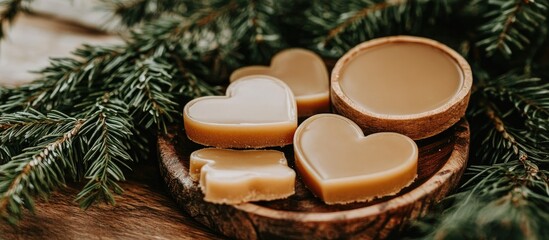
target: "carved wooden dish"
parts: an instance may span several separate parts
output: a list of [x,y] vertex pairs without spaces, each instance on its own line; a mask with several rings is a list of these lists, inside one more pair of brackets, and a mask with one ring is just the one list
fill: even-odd
[[[472,75],[471,68],[467,62],[461,55],[450,48],[436,41],[424,38],[408,36],[391,36],[367,41],[360,44],[350,50],[338,60],[331,74],[331,99],[334,111],[352,120],[362,128],[366,135],[371,133],[380,132],[397,132],[406,135],[415,140],[427,138],[440,133],[456,123],[464,116],[469,100],[472,84]],[[346,65],[358,56],[368,50],[390,43],[416,43],[435,48],[448,55],[459,67],[463,75],[462,83],[457,92],[443,105],[431,110],[419,113],[401,115],[385,114],[377,113],[366,109],[355,102],[348,96],[344,92],[340,84],[344,71]]]
[[[203,195],[197,183],[192,181],[189,175],[189,157],[191,152],[203,147],[188,140],[183,130],[175,130],[169,135],[160,136],[158,142],[160,158],[160,171],[168,186],[169,190],[180,206],[197,221],[227,236],[239,239],[331,239],[344,238],[375,239],[386,238],[391,232],[400,228],[404,222],[426,213],[429,207],[443,198],[457,185],[466,165],[469,148],[469,124],[463,119],[449,129],[433,137],[418,141],[419,151],[418,180],[395,196],[387,197],[366,203],[356,203],[345,205],[326,205],[312,195],[297,177],[296,194],[287,199],[265,202],[258,202],[235,205],[219,205],[203,201]],[[291,167],[294,162],[292,146],[282,148]]]

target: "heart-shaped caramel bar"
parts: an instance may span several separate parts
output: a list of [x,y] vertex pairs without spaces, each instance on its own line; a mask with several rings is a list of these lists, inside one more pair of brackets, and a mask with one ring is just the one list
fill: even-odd
[[288,86],[283,82],[275,78],[267,76],[249,76],[234,82],[227,87],[226,96],[211,96],[198,98],[191,101],[184,107],[184,126],[188,137],[193,141],[203,145],[213,146],[223,148],[259,148],[273,146],[283,146],[292,143],[293,135],[297,126],[297,111],[294,97]]
[[330,108],[329,91],[329,78],[327,69],[322,59],[311,50],[297,49],[287,49],[275,55],[272,60],[270,67],[264,66],[250,66],[241,68],[233,72],[230,78],[231,82],[246,76],[255,75],[268,75],[278,78],[288,84],[292,90],[296,98],[299,116],[309,116],[323,112],[328,112]]
[[341,204],[353,202],[369,201],[377,197],[397,194],[400,190],[413,182],[417,174],[418,148],[414,141],[408,137],[397,133],[376,133],[365,137],[360,127],[347,118],[333,114],[320,114],[309,118],[300,125],[296,131],[294,138],[294,147],[297,169],[308,188],[318,197],[328,204]]

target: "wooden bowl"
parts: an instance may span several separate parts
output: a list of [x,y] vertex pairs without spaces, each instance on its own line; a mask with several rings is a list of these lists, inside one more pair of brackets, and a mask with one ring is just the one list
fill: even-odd
[[[452,49],[436,41],[424,38],[407,36],[396,36],[376,39],[365,42],[356,46],[338,60],[331,74],[331,98],[334,111],[352,120],[362,128],[366,135],[371,133],[380,132],[397,132],[406,135],[415,140],[422,139],[433,136],[447,129],[458,121],[464,116],[469,100],[472,84],[472,75],[470,66],[464,58]],[[382,114],[367,110],[355,102],[348,96],[344,93],[340,84],[340,80],[347,64],[365,51],[384,44],[399,42],[406,43],[416,43],[428,45],[441,50],[454,60],[461,69],[463,74],[462,85],[458,92],[444,104],[432,110],[415,114],[397,115]]]
[[[395,196],[387,197],[364,203],[356,203],[344,205],[327,205],[313,196],[298,177],[296,184],[296,194],[287,199],[264,202],[257,202],[234,205],[222,205],[205,202],[198,183],[192,181],[189,175],[189,157],[192,152],[203,147],[190,141],[180,127],[173,130],[171,134],[160,136],[158,140],[160,158],[160,170],[170,192],[180,206],[191,216],[199,222],[218,232],[230,237],[240,239],[337,239],[344,238],[375,239],[386,238],[392,231],[400,228],[404,222],[426,213],[429,207],[443,198],[457,185],[466,165],[469,147],[469,127],[465,119],[446,131],[434,137],[418,141],[419,151],[418,180]],[[291,167],[295,167],[292,146],[282,148]]]

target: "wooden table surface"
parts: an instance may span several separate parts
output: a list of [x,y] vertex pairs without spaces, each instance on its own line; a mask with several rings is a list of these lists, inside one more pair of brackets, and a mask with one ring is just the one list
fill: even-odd
[[113,206],[102,204],[94,206],[85,211],[79,208],[78,204],[73,201],[81,186],[73,185],[55,193],[46,201],[39,201],[36,205],[36,211],[34,215],[29,212],[25,213],[24,219],[16,226],[12,226],[4,222],[0,222],[0,239],[137,239],[224,239],[221,235],[214,234],[185,214],[168,195],[164,184],[159,174],[156,159],[150,161],[139,163],[132,173],[127,173],[128,181],[120,184],[125,190],[124,194],[116,198],[117,204]]
[[[125,190],[124,194],[116,198],[117,206],[97,205],[85,211],[79,208],[74,199],[82,185],[72,185],[53,194],[47,201],[41,200],[37,201],[35,215],[26,212],[22,221],[15,227],[0,220],[0,239],[220,239],[224,237],[212,233],[192,219],[176,206],[175,202],[169,197],[159,173],[157,159],[153,157],[147,162],[138,163],[133,172],[127,172],[128,181],[120,184]],[[27,72],[46,66],[49,56],[65,56],[76,47],[85,42],[95,44],[121,42],[118,38],[103,33],[82,28],[64,21],[53,20],[48,17],[25,16],[16,20],[15,26],[9,31],[9,39],[1,43],[0,60],[0,82],[4,85],[17,85],[32,80],[35,76]],[[150,148],[157,148],[154,144]]]

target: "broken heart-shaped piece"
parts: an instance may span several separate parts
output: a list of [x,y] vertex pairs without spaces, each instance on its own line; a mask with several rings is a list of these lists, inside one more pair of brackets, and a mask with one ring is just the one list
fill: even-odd
[[418,150],[416,143],[407,136],[396,133],[385,132],[372,134],[365,137],[360,127],[347,118],[333,114],[320,114],[311,117],[303,122],[296,131],[294,138],[294,149],[297,169],[304,182],[314,194],[328,204],[341,204],[366,201],[379,197],[397,194],[400,190],[413,182],[417,174]]
[[285,198],[295,193],[295,174],[294,170],[288,167],[286,159],[283,152],[272,150],[235,150],[208,148],[195,151],[190,155],[190,176],[195,181],[199,181],[201,189],[205,196],[204,200],[209,202],[227,204],[235,204],[252,201],[271,200]]
[[203,145],[225,148],[258,148],[274,146],[283,146],[292,143],[294,133],[297,126],[297,112],[295,99],[290,89],[284,82],[269,76],[248,76],[230,84],[226,92],[226,96],[208,96],[195,99],[186,104],[184,111],[184,125],[187,136],[193,141]]
[[329,89],[329,78],[326,66],[321,58],[313,52],[305,49],[294,48],[285,50],[278,53],[273,57],[270,66],[249,66],[238,69],[231,74],[230,78],[231,82],[235,81],[245,76],[258,75],[267,75],[275,77],[285,82],[293,91],[297,103],[298,113],[299,117],[305,117],[324,112],[329,112],[330,108]]

